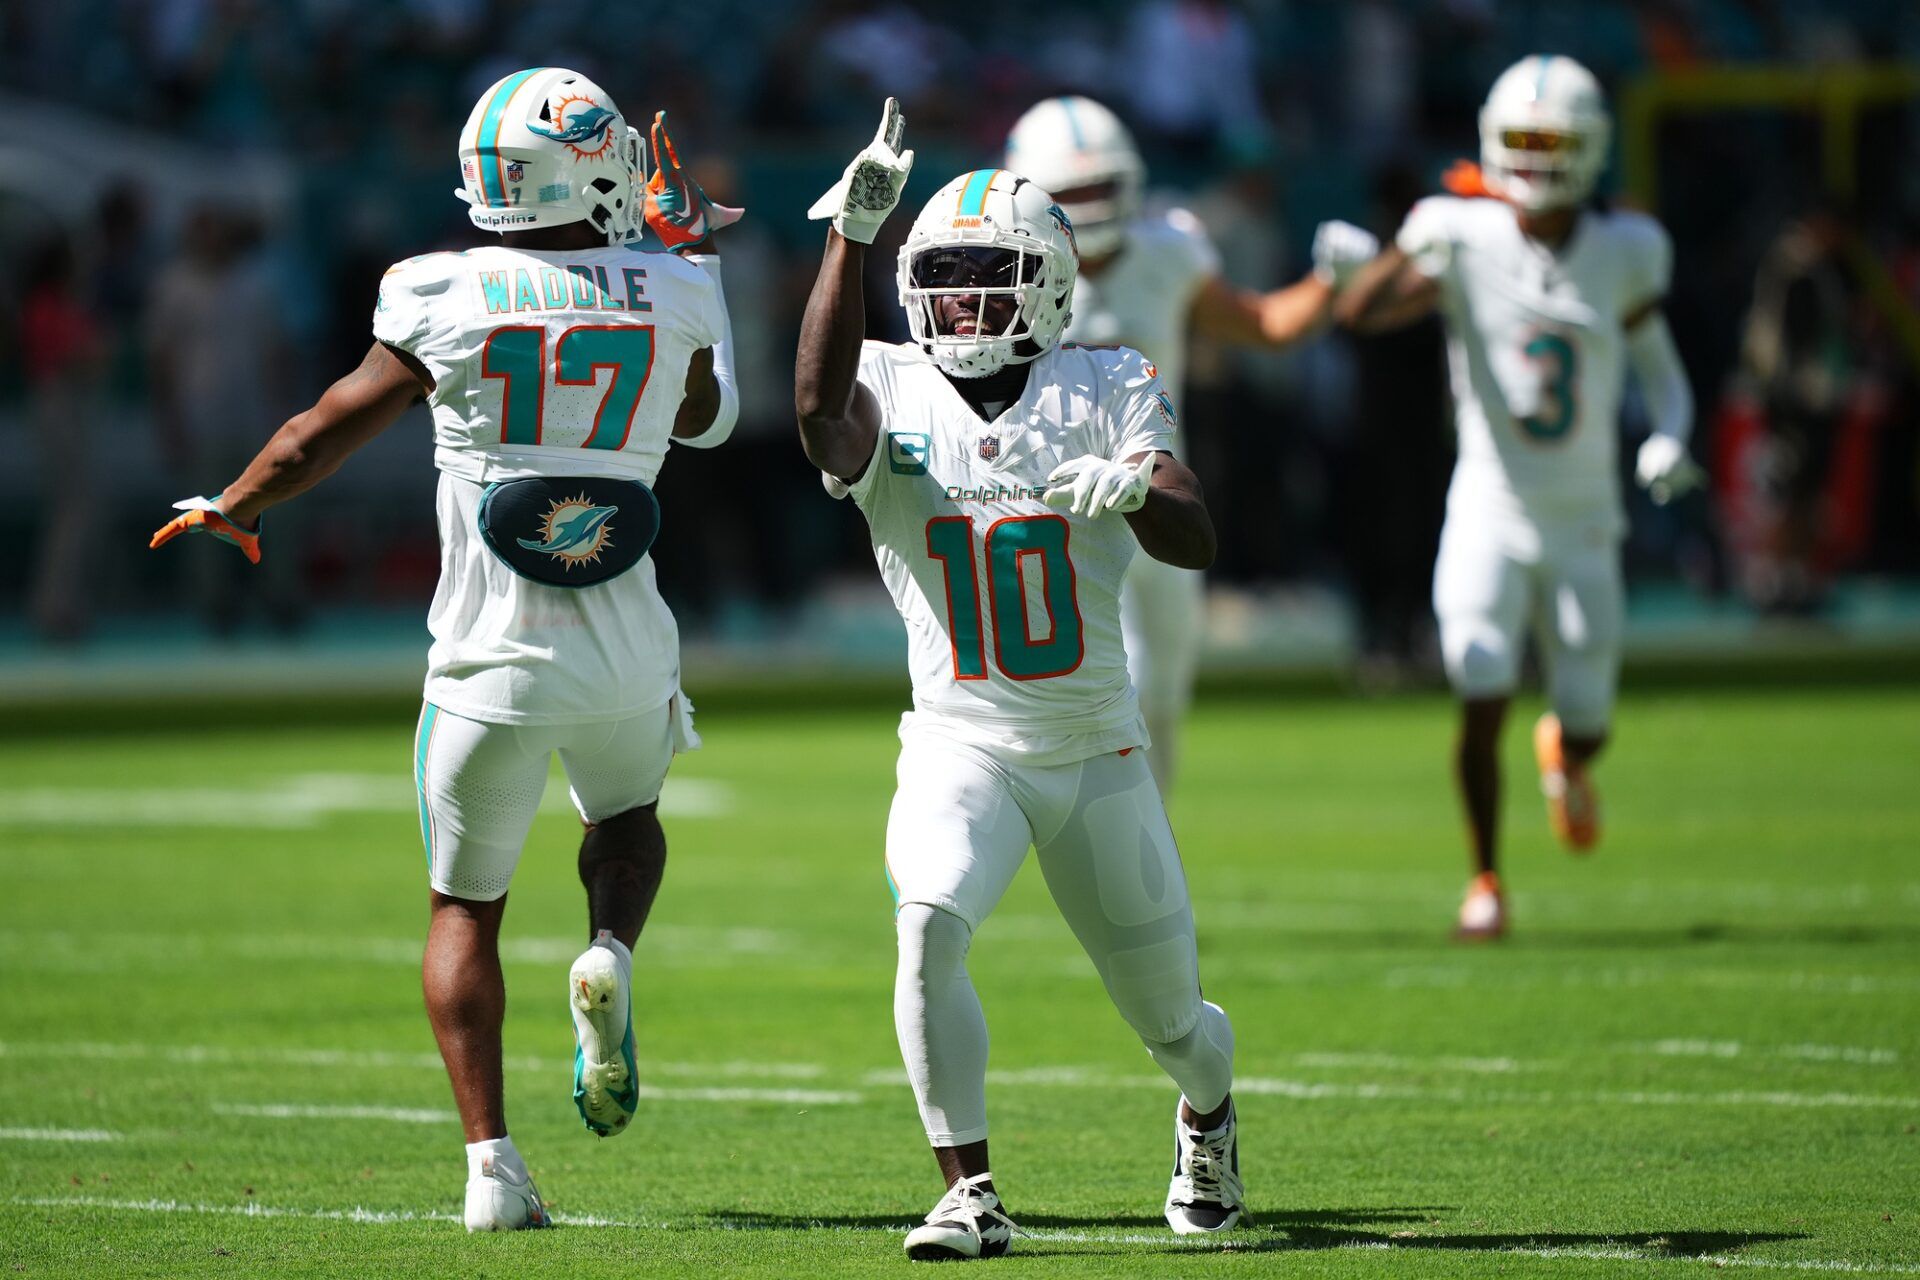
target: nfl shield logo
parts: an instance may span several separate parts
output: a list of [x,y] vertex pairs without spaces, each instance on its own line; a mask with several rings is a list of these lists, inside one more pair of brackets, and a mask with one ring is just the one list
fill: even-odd
[[508,161],[505,168],[507,180],[513,183],[519,183],[524,181],[525,171],[523,162],[517,161]]
[[978,454],[984,461],[991,462],[998,458],[1000,451],[1000,442],[998,436],[983,436],[978,442]]

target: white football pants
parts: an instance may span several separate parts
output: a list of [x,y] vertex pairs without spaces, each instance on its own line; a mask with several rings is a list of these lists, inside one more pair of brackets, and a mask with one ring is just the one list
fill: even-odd
[[1443,528],[1435,572],[1434,597],[1444,662],[1452,686],[1463,699],[1508,696],[1517,686],[1526,628],[1531,622],[1542,651],[1549,700],[1567,732],[1581,736],[1602,734],[1608,727],[1616,694],[1625,605],[1617,535],[1606,519],[1555,525],[1512,520],[1465,519],[1451,513]]
[[467,900],[492,901],[506,893],[547,784],[551,754],[559,752],[574,805],[584,821],[592,824],[656,801],[674,753],[678,696],[655,710],[622,720],[556,725],[503,725],[472,720],[425,703],[415,738],[414,775],[431,886],[440,893]]
[[958,1146],[986,1138],[987,1027],[964,963],[974,930],[997,905],[1032,846],[1049,890],[1126,1022],[1198,1111],[1217,1108],[1231,1089],[1233,1034],[1225,1013],[1201,997],[1193,920],[1184,873],[1156,786],[1140,752],[1110,753],[1067,765],[1019,766],[933,734],[905,732],[887,838],[886,867],[899,906],[895,1017],[902,1053],[929,1139],[935,1146]]

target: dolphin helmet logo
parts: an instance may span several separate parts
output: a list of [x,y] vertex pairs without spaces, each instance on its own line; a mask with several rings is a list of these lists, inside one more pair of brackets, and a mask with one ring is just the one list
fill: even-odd
[[1055,203],[1050,205],[1047,211],[1049,215],[1065,233],[1071,247],[1078,253],[1077,238],[1069,216],[1060,204]]
[[528,129],[537,135],[564,144],[579,158],[590,159],[606,154],[613,144],[612,125],[617,116],[614,112],[586,97],[568,96],[558,100],[551,105],[550,115],[558,128],[549,128],[537,123],[529,123]]
[[618,506],[595,506],[584,493],[574,497],[555,500],[542,522],[541,538],[537,540],[521,538],[515,541],[524,549],[549,555],[568,569],[597,561],[602,551],[610,547],[611,520],[618,512]]

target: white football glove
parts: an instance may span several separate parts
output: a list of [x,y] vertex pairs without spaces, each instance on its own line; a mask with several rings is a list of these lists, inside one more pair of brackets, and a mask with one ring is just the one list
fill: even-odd
[[904,135],[904,121],[897,98],[887,98],[881,123],[873,141],[854,158],[838,181],[808,211],[809,220],[831,219],[834,228],[845,238],[864,244],[872,244],[879,228],[897,204],[914,160],[914,151],[899,151]]
[[1061,463],[1049,474],[1044,501],[1050,506],[1067,508],[1072,514],[1096,517],[1107,511],[1123,513],[1137,511],[1145,504],[1156,455],[1150,450],[1137,467],[1090,454]]
[[1313,272],[1316,277],[1336,290],[1343,289],[1360,266],[1373,259],[1379,252],[1378,238],[1359,226],[1339,220],[1329,220],[1317,226],[1312,246]]
[[1644,442],[1637,453],[1635,469],[1636,480],[1650,495],[1656,504],[1665,505],[1704,482],[1707,473],[1688,455],[1686,446],[1671,435],[1653,434]]

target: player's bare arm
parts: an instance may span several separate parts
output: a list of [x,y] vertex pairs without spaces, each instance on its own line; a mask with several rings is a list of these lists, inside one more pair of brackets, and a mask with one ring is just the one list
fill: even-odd
[[250,526],[268,508],[308,490],[336,470],[356,450],[390,426],[411,406],[425,399],[433,389],[433,379],[412,356],[375,341],[359,367],[332,385],[310,409],[287,420],[219,499],[221,509],[231,520]]
[[1251,346],[1284,347],[1315,335],[1325,328],[1331,316],[1335,292],[1332,284],[1310,274],[1289,285],[1265,294],[1238,289],[1219,276],[1208,277],[1195,295],[1188,316],[1193,333],[1219,341]]
[[880,425],[880,407],[856,378],[865,330],[863,275],[866,246],[829,230],[827,250],[803,317],[795,368],[795,407],[803,448],[810,462],[827,474],[850,481],[859,477],[872,453]]
[[217,499],[191,498],[174,505],[184,512],[154,533],[149,546],[155,549],[183,533],[205,532],[238,546],[251,562],[260,562],[259,515],[268,508],[309,489],[337,469],[349,455],[391,425],[411,406],[433,392],[433,379],[413,357],[376,341],[359,367],[330,387],[313,407],[284,423],[239,477]]
[[1313,245],[1314,269],[1294,283],[1265,293],[1237,289],[1216,274],[1203,282],[1189,308],[1189,322],[1193,332],[1216,340],[1279,349],[1309,339],[1325,329],[1333,316],[1334,304],[1360,267],[1378,254],[1378,242],[1370,232],[1346,222],[1328,221],[1317,229]]
[[715,356],[713,348],[703,348],[694,352],[689,365],[684,396],[671,429],[671,434],[676,440],[702,437],[713,424],[722,407],[722,389],[715,372]]
[[[1216,555],[1216,534],[1197,475],[1173,455],[1163,451],[1154,453],[1150,484],[1143,506],[1124,515],[1145,553],[1155,559],[1180,568],[1203,570],[1210,567]],[[1131,465],[1143,464],[1148,455],[1142,453],[1128,460]]]
[[809,218],[831,220],[826,252],[803,318],[795,370],[795,406],[803,447],[810,461],[828,475],[849,482],[864,470],[880,428],[880,406],[856,380],[865,326],[863,283],[865,251],[898,201],[915,156],[912,150],[901,151],[905,124],[897,99],[887,98],[874,139],[853,158],[840,179],[809,210]]
[[1438,283],[1420,271],[1406,252],[1396,246],[1387,248],[1375,260],[1360,268],[1334,305],[1334,318],[1344,326],[1362,333],[1383,332],[1408,325],[1430,314],[1438,304],[1440,294]]

